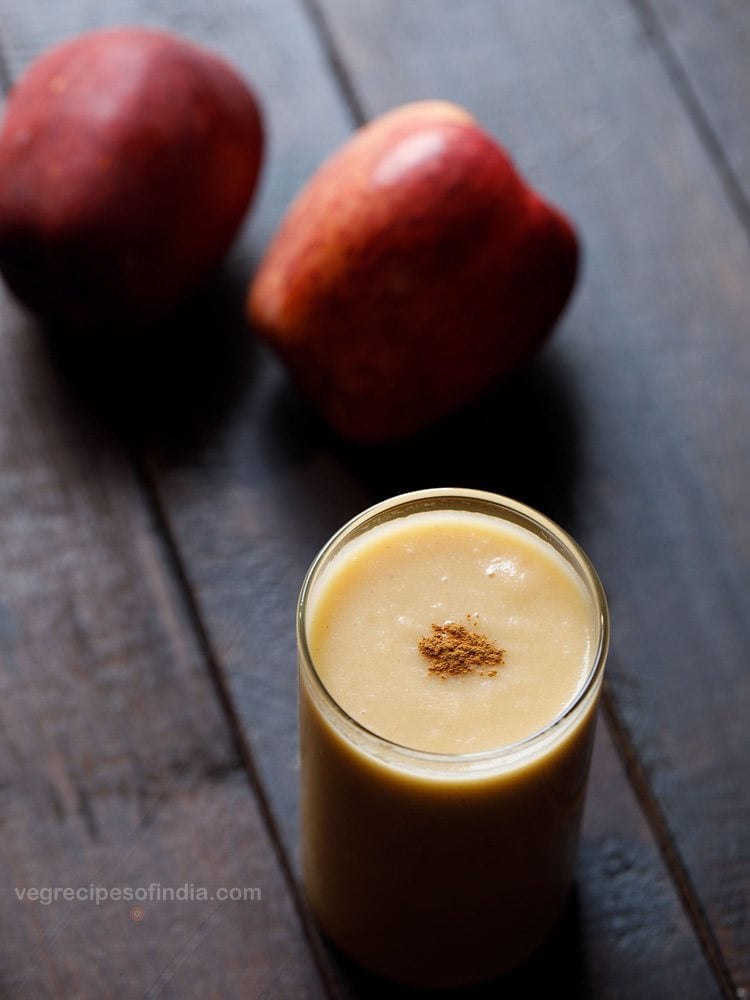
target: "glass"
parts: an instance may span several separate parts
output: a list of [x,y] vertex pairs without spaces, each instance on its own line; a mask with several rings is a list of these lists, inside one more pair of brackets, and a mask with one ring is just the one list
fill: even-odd
[[[313,911],[324,932],[345,952],[379,974],[417,986],[440,987],[464,985],[488,979],[520,963],[538,947],[560,917],[571,884],[609,634],[607,602],[595,570],[579,546],[554,522],[523,504],[490,493],[461,489],[432,489],[395,497],[364,511],[335,534],[313,561],[300,592],[297,623],[300,686],[301,846],[304,884]],[[347,545],[380,524],[425,511],[467,511],[491,516],[521,528],[550,545],[572,568],[590,600],[595,632],[589,675],[566,709],[541,730],[507,747],[468,754],[434,753],[402,746],[369,731],[336,703],[319,677],[308,644],[312,597],[321,574]]]

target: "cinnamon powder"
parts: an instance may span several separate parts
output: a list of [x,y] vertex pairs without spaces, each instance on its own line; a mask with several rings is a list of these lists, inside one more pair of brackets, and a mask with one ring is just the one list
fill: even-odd
[[503,663],[504,651],[495,645],[483,634],[471,631],[465,625],[455,622],[449,621],[442,624],[432,624],[430,634],[419,639],[418,648],[421,654],[431,661],[428,668],[430,673],[444,678],[474,673],[490,677],[495,676],[497,672],[495,668]]

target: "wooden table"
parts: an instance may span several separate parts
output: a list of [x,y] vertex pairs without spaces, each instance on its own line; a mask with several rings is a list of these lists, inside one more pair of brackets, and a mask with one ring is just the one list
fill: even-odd
[[[614,642],[573,899],[558,933],[530,965],[476,995],[511,997],[679,998],[746,997],[750,994],[750,178],[750,6],[740,0],[209,0],[0,0],[0,32],[6,86],[47,44],[96,25],[139,22],[170,27],[223,52],[253,81],[265,108],[271,144],[259,198],[220,281],[156,342],[141,348],[51,351],[33,319],[4,295],[0,316],[0,996],[15,998],[232,998],[373,997],[397,992],[353,968],[321,941],[307,912],[297,876],[294,602],[303,572],[319,546],[349,515],[393,492],[447,483],[496,490],[538,506],[574,533],[599,567],[611,601]],[[363,120],[406,100],[436,95],[467,105],[510,150],[522,171],[577,221],[585,246],[585,265],[573,306],[534,367],[443,427],[397,446],[359,449],[340,443],[312,416],[244,325],[241,305],[248,278],[295,191],[319,162]],[[76,889],[76,900],[18,899],[21,889]],[[98,888],[147,889],[144,900],[92,899]],[[203,900],[221,888],[260,889],[260,900]],[[161,889],[178,887],[191,899],[159,899]]]

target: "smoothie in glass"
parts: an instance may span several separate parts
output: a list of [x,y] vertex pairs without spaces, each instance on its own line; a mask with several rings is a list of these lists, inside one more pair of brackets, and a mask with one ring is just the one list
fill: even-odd
[[597,576],[580,548],[552,522],[525,506],[492,494],[463,490],[427,490],[386,501],[355,519],[332,539],[314,562],[303,586],[299,608],[302,858],[306,891],[321,928],[349,955],[383,975],[420,986],[454,986],[487,979],[521,962],[540,944],[560,915],[571,882],[608,635],[606,604]]

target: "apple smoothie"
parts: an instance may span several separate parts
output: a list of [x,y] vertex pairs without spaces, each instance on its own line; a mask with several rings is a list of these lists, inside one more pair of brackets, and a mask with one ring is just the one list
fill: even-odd
[[392,499],[359,516],[330,541],[311,567],[302,590],[299,613],[302,849],[303,877],[312,908],[324,931],[348,954],[383,975],[420,986],[453,986],[482,981],[519,963],[538,946],[559,917],[571,882],[608,633],[606,605],[599,581],[584,554],[556,525],[527,507],[490,494],[464,490],[431,490]]

